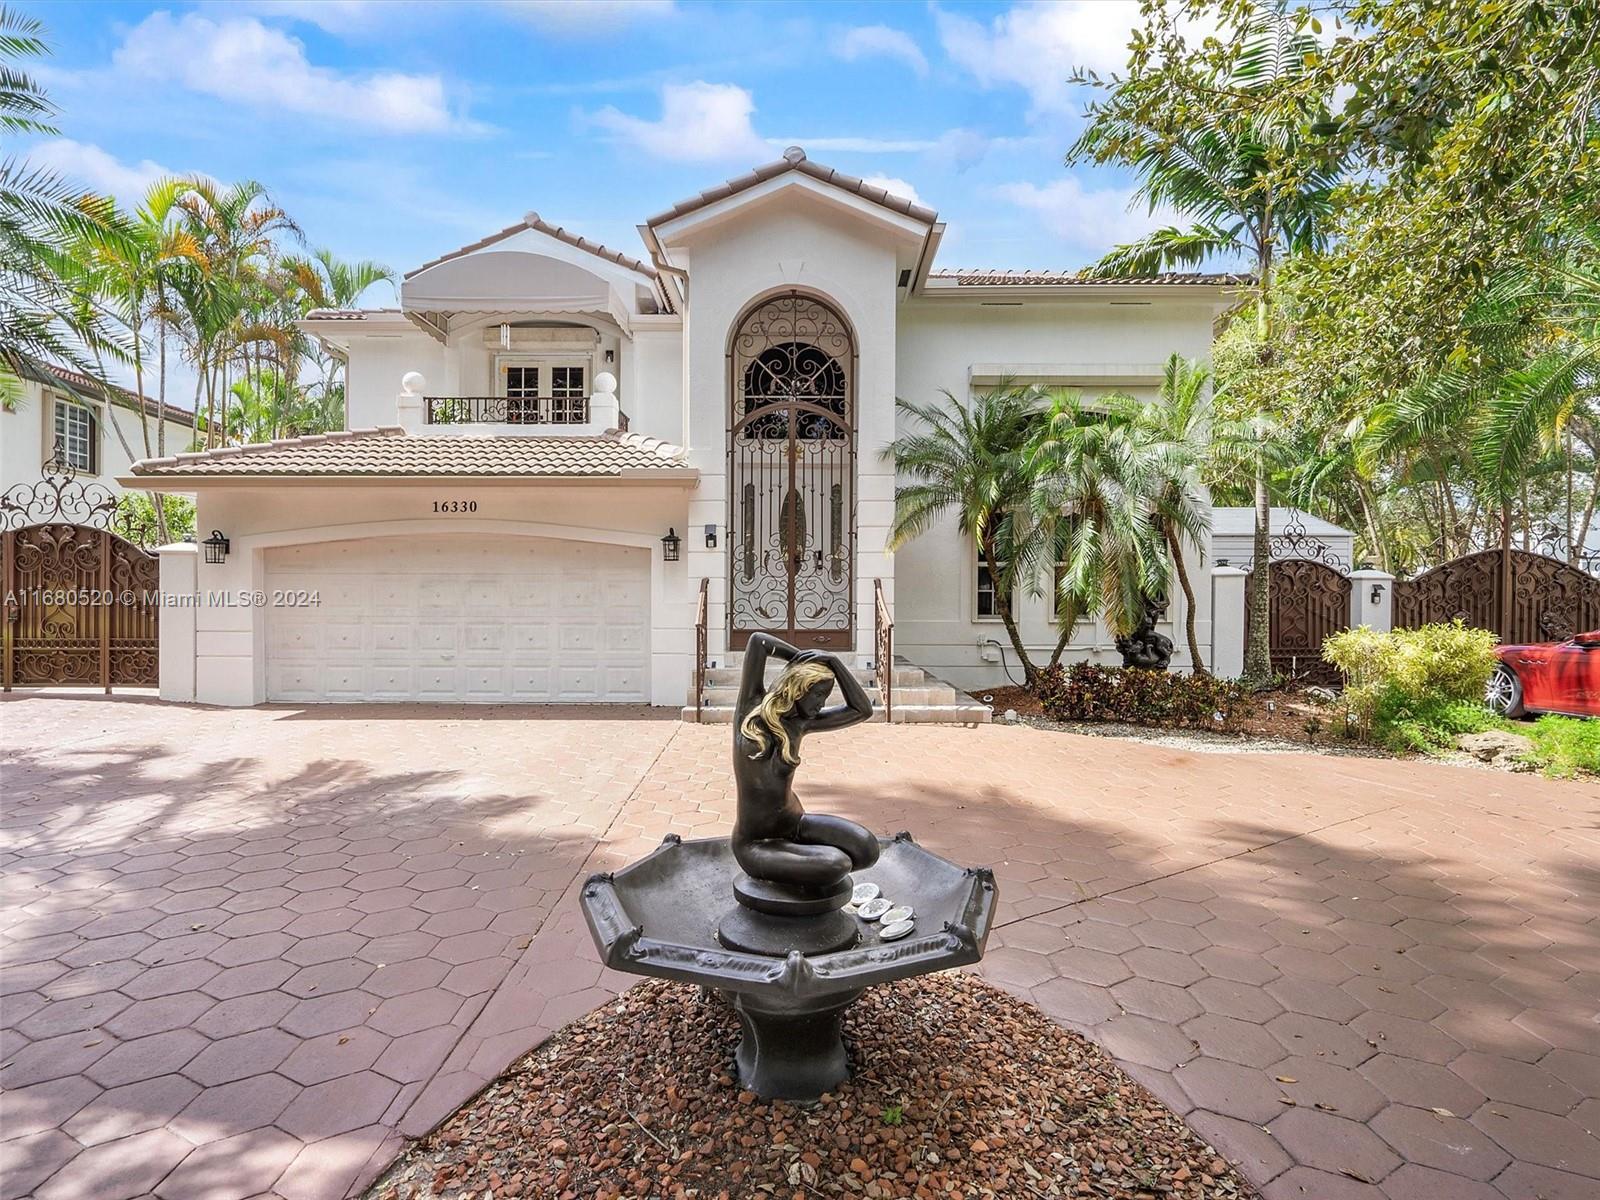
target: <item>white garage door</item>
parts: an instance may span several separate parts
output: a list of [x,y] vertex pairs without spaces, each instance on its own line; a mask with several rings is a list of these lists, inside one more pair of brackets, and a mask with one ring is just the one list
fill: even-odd
[[269,550],[266,557],[267,598],[305,601],[269,605],[266,617],[268,699],[297,702],[402,701],[535,702],[646,702],[648,683],[649,559],[644,549],[547,539],[466,534],[355,540]]

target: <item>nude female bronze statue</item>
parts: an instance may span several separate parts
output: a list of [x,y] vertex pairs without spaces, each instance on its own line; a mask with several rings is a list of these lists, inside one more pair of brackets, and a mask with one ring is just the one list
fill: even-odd
[[[748,642],[734,720],[734,769],[738,809],[731,839],[734,858],[745,874],[734,885],[740,905],[769,914],[810,919],[807,930],[791,925],[787,934],[803,945],[855,936],[855,924],[836,911],[849,901],[851,871],[869,868],[880,856],[879,840],[861,825],[838,816],[807,813],[791,787],[802,740],[807,733],[845,728],[870,718],[873,705],[851,671],[834,654],[798,649],[770,635],[757,633]],[[722,926],[725,943],[747,945],[753,934],[738,920]],[[770,656],[789,663],[770,689],[765,684],[765,667]],[[824,707],[836,682],[845,700],[840,706]]]

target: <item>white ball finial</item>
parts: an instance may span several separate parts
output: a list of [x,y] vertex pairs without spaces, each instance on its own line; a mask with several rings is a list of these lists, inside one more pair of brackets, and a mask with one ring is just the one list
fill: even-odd
[[594,383],[595,392],[599,394],[610,394],[615,392],[617,387],[617,379],[611,372],[600,372],[595,376]]
[[412,371],[406,373],[402,378],[401,383],[402,389],[406,394],[414,396],[422,394],[426,386],[426,379],[420,372]]

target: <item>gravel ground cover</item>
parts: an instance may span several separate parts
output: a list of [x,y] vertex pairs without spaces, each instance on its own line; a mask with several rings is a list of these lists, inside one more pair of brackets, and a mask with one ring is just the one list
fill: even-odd
[[967,973],[952,972],[871,990],[848,1011],[846,1031],[855,1077],[813,1106],[763,1102],[737,1086],[732,1060],[739,1020],[726,1003],[694,987],[650,980],[576,1022],[524,1058],[429,1135],[409,1148],[367,1193],[368,1200],[635,1197],[1084,1197],[1149,1198],[1253,1197],[1256,1193],[1208,1146],[1097,1048],[1026,1004]]

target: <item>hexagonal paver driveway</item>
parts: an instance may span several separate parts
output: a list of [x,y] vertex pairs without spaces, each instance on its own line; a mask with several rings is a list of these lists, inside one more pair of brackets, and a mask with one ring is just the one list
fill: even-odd
[[[337,1197],[361,1189],[408,1135],[426,1130],[537,1040],[628,984],[597,965],[573,897],[579,879],[647,851],[667,832],[708,835],[732,820],[726,731],[603,714],[437,708],[213,711],[94,699],[20,696],[0,709],[6,796],[0,866],[5,1045],[0,1065],[0,1190],[4,1197]],[[1600,788],[1435,765],[1301,755],[1213,755],[1004,727],[969,729],[868,726],[830,737],[801,777],[807,802],[887,830],[910,828],[937,851],[996,866],[1003,904],[983,972],[1094,1038],[1274,1200],[1590,1197],[1600,1194]]]

